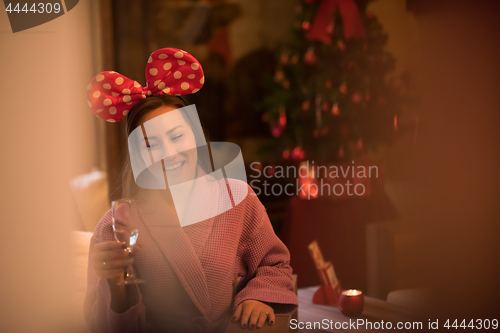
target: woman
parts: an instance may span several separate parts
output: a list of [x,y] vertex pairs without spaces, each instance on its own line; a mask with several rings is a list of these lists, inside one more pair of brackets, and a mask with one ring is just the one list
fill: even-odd
[[[97,75],[89,86],[89,101],[95,114],[104,119],[119,121],[120,115],[127,116],[127,133],[129,140],[130,163],[125,166],[123,184],[124,194],[136,200],[140,216],[138,246],[131,257],[114,239],[109,211],[105,214],[96,227],[90,246],[87,293],[85,303],[85,315],[91,332],[224,332],[230,318],[251,329],[262,327],[266,321],[273,325],[277,313],[291,313],[297,306],[297,297],[292,291],[291,273],[288,250],[274,233],[264,207],[247,184],[237,180],[216,176],[222,174],[216,170],[196,116],[181,97],[171,95],[183,91],[195,92],[203,85],[204,77],[198,62],[186,52],[175,49],[162,49],[152,53],[146,69],[147,87],[143,88],[115,72],[108,72]],[[138,285],[117,285],[123,278],[124,268],[130,260],[134,262],[138,274],[146,283]],[[237,296],[231,309],[233,280],[239,275],[244,275],[246,283]]]

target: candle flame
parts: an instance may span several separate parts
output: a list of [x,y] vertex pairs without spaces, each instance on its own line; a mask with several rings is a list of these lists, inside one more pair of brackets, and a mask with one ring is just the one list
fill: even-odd
[[362,294],[363,293],[359,290],[353,289],[348,289],[350,290],[343,291],[342,294],[348,296],[357,296]]

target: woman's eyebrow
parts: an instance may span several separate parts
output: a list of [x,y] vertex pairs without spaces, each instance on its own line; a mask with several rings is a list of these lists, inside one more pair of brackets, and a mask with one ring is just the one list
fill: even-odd
[[[178,128],[183,127],[182,125],[179,125],[171,129],[166,132],[167,135],[174,131],[174,130]],[[158,138],[155,136],[144,136],[144,139],[147,140],[154,140]]]
[[176,129],[180,127],[182,127],[182,125],[179,125],[167,131],[166,134],[170,134],[172,132]]

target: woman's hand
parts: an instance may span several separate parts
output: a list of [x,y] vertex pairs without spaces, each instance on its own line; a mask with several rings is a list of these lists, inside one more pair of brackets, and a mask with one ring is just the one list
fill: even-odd
[[129,263],[133,263],[133,255],[140,250],[140,245],[135,244],[131,254],[119,243],[115,241],[108,241],[96,244],[93,249],[92,262],[95,272],[99,277],[107,279],[110,287],[111,297],[111,302],[110,306],[112,310],[118,313],[122,313],[128,310],[131,306],[126,287],[125,285],[118,286],[118,282],[123,281],[124,279],[124,273]]
[[[124,279],[124,273],[129,263],[133,262],[132,256],[130,256],[128,251],[119,243],[115,241],[109,241],[96,244],[93,249],[92,263],[97,276],[110,280],[110,283],[115,283],[115,284]],[[133,254],[137,253],[140,247],[138,246],[134,246]]]
[[273,325],[275,321],[275,316],[273,308],[261,302],[254,300],[246,300],[239,304],[236,308],[233,315],[232,321],[236,322],[241,319],[241,328],[247,328],[254,329],[263,327],[263,326],[267,319],[269,319],[269,325]]

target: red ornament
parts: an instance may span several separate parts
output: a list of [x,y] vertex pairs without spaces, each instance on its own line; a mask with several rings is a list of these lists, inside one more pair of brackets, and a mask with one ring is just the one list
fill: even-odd
[[304,61],[308,64],[312,65],[316,63],[317,61],[316,55],[314,53],[314,49],[310,47],[304,56]]
[[308,111],[310,106],[310,105],[309,101],[304,101],[301,106],[302,110],[304,111]]
[[288,63],[288,56],[286,55],[282,55],[280,59],[280,62],[285,65]]
[[286,125],[287,121],[286,115],[285,111],[281,110],[283,111],[280,111],[279,124],[284,127]]
[[355,92],[352,96],[352,100],[355,104],[359,104],[362,100],[362,97],[360,93],[359,92]]
[[283,129],[279,126],[275,125],[272,125],[271,128],[271,132],[274,137],[279,137],[282,133]]
[[325,85],[327,88],[331,88],[332,87],[332,83],[331,80],[327,80],[325,83]]
[[344,83],[340,85],[339,90],[341,93],[346,94],[347,92],[347,87],[345,83]]
[[337,116],[340,114],[340,109],[339,111],[338,103],[335,103],[332,107],[331,111],[332,115]]
[[295,147],[291,153],[291,157],[294,159],[299,160],[304,159],[305,155],[305,152],[299,147]]
[[290,151],[287,149],[283,151],[282,155],[285,160],[289,158],[290,156]]
[[338,155],[339,158],[343,158],[344,156],[344,150],[342,146],[339,148]]
[[287,122],[285,109],[282,106],[279,111],[280,115],[277,122],[273,122],[271,125],[271,132],[274,137],[278,137],[282,134],[286,127],[286,122]]
[[328,103],[324,102],[323,104],[322,102],[321,109],[323,111],[327,111],[328,109]]
[[302,27],[304,30],[308,30],[310,25],[310,23],[306,21],[305,20],[302,24]]
[[300,152],[300,156],[299,154],[300,159],[304,159],[305,157],[305,150],[304,152],[301,148]]

